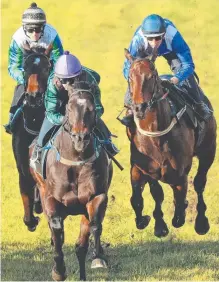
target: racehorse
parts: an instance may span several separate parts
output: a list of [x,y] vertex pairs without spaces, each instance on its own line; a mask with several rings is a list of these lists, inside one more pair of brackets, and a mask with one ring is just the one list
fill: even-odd
[[31,49],[27,43],[25,49],[25,58],[23,68],[24,68],[25,82],[25,90],[19,102],[19,108],[15,114],[18,116],[12,132],[12,143],[13,151],[19,175],[19,181],[20,191],[23,203],[24,211],[24,216],[23,220],[29,231],[35,231],[39,218],[34,216],[33,212],[34,198],[34,192],[35,182],[29,170],[29,146],[38,134],[44,118],[45,109],[44,106],[44,96],[47,86],[47,81],[51,66],[49,59],[49,55],[51,51],[51,45],[46,50],[41,48]]
[[[155,52],[151,58],[134,58],[125,48],[125,55],[131,64],[128,81],[132,100],[131,108],[134,115],[134,125],[127,129],[127,134],[130,141],[131,161],[131,179],[132,191],[131,204],[135,212],[136,218],[136,225],[139,230],[147,227],[151,217],[142,215],[143,205],[143,199],[142,194],[145,184],[149,183],[151,193],[155,202],[155,208],[153,214],[155,221],[154,235],[160,237],[168,235],[168,228],[163,218],[163,213],[161,207],[164,197],[162,188],[158,181],[164,182],[170,185],[173,190],[174,198],[175,212],[172,221],[172,225],[177,228],[181,227],[185,222],[185,211],[188,205],[186,198],[188,185],[188,174],[192,165],[192,160],[195,155],[199,161],[198,171],[194,179],[194,187],[198,197],[197,210],[197,216],[195,222],[195,229],[198,234],[206,234],[210,228],[208,219],[205,215],[206,205],[203,198],[203,194],[207,179],[207,173],[214,160],[216,148],[216,122],[213,115],[204,125],[201,141],[197,142],[197,138],[195,130],[186,121],[184,117],[185,107],[180,110],[174,118],[172,114],[171,102],[168,98],[168,91],[165,92],[160,78],[155,67],[154,62],[156,57]],[[213,108],[208,100],[209,108]]]
[[100,237],[102,232],[102,223],[107,205],[107,195],[112,177],[112,163],[106,152],[100,145],[94,131],[97,119],[96,112],[93,87],[97,87],[86,82],[75,82],[74,85],[68,85],[68,100],[64,120],[59,130],[56,134],[48,152],[46,162],[46,180],[32,168],[31,172],[38,184],[43,210],[47,218],[51,232],[52,241],[55,251],[54,259],[55,263],[52,272],[52,276],[54,280],[59,281],[66,279],[66,271],[62,246],[64,242],[64,219],[69,215],[75,215],[82,214],[79,239],[76,244],[76,254],[79,262],[80,270],[80,280],[86,280],[85,267],[85,260],[89,242],[89,235],[92,234],[94,238],[94,252],[91,268],[106,267],[106,263],[103,256],[103,252],[100,241]]

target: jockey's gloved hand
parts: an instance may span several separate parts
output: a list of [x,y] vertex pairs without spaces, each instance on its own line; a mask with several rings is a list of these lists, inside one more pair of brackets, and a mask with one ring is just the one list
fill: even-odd
[[164,88],[169,89],[173,87],[173,83],[169,80],[165,79],[166,80],[162,80],[161,83]]

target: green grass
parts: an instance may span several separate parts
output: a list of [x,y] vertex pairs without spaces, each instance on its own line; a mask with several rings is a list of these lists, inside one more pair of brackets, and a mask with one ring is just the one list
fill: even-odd
[[[157,13],[172,20],[181,32],[192,49],[192,53],[201,82],[202,87],[214,106],[217,121],[219,117],[218,105],[219,85],[218,57],[219,43],[218,37],[219,31],[218,19],[219,15],[219,0],[200,1],[188,0],[158,0],[154,1],[138,0],[85,0],[77,1],[65,0],[61,1],[43,0],[37,0],[38,5],[46,11],[48,20],[58,31],[62,39],[64,48],[78,56],[83,64],[98,71],[101,75],[102,100],[105,107],[104,119],[113,133],[120,135],[116,142],[121,151],[117,158],[125,168],[122,173],[114,166],[114,175],[109,194],[109,203],[103,226],[102,240],[110,243],[110,247],[105,250],[109,261],[109,269],[101,271],[90,270],[91,261],[87,260],[87,279],[93,280],[219,280],[219,225],[218,202],[219,195],[218,182],[219,159],[217,154],[213,165],[208,174],[208,180],[204,196],[208,208],[207,213],[211,226],[209,233],[204,236],[197,235],[194,230],[197,198],[192,184],[197,168],[196,159],[191,171],[188,195],[189,206],[185,225],[181,229],[176,229],[171,226],[171,222],[173,214],[173,196],[170,187],[163,185],[165,197],[163,207],[164,217],[170,230],[169,235],[164,239],[160,240],[153,236],[154,222],[153,218],[146,230],[140,231],[135,228],[134,215],[129,202],[131,191],[129,176],[129,143],[126,137],[125,128],[116,121],[116,117],[122,108],[126,84],[122,74],[122,67],[124,59],[124,47],[128,47],[130,41],[135,30],[147,14]],[[1,277],[3,281],[47,281],[51,279],[51,268],[53,264],[53,253],[50,244],[50,235],[46,220],[42,214],[40,224],[34,233],[28,232],[22,221],[23,210],[18,183],[18,175],[11,147],[11,136],[2,132],[1,136],[2,160],[2,183],[1,187],[2,213],[1,251],[2,269]],[[2,0],[2,49],[1,60],[2,82],[1,87],[2,99],[2,124],[6,123],[15,83],[7,74],[8,48],[12,35],[19,26],[22,12],[28,7],[31,1],[24,0],[20,1]],[[64,250],[68,276],[68,280],[77,280],[79,276],[78,265],[74,251],[74,244],[79,233],[79,227],[80,217],[69,217],[65,223],[65,241]],[[143,194],[145,201],[145,213],[152,216],[154,204],[147,185]],[[170,72],[165,59],[159,58],[157,62],[157,67],[160,74]],[[115,200],[111,200],[114,194]]]

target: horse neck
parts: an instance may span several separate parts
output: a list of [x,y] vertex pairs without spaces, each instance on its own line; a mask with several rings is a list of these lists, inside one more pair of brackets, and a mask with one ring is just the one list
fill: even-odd
[[84,151],[82,152],[77,152],[72,141],[69,133],[64,130],[64,128],[63,127],[60,133],[55,140],[55,142],[54,143],[59,152],[62,157],[67,159],[75,161],[79,159],[82,161],[89,158],[90,157],[95,153],[94,138],[93,136],[90,137],[90,141],[88,145]]

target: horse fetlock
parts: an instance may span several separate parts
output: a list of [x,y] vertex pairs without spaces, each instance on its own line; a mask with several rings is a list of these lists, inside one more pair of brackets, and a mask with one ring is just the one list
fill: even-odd
[[207,217],[202,215],[197,215],[195,223],[195,229],[196,233],[200,235],[204,235],[209,231],[210,227],[209,222]]

